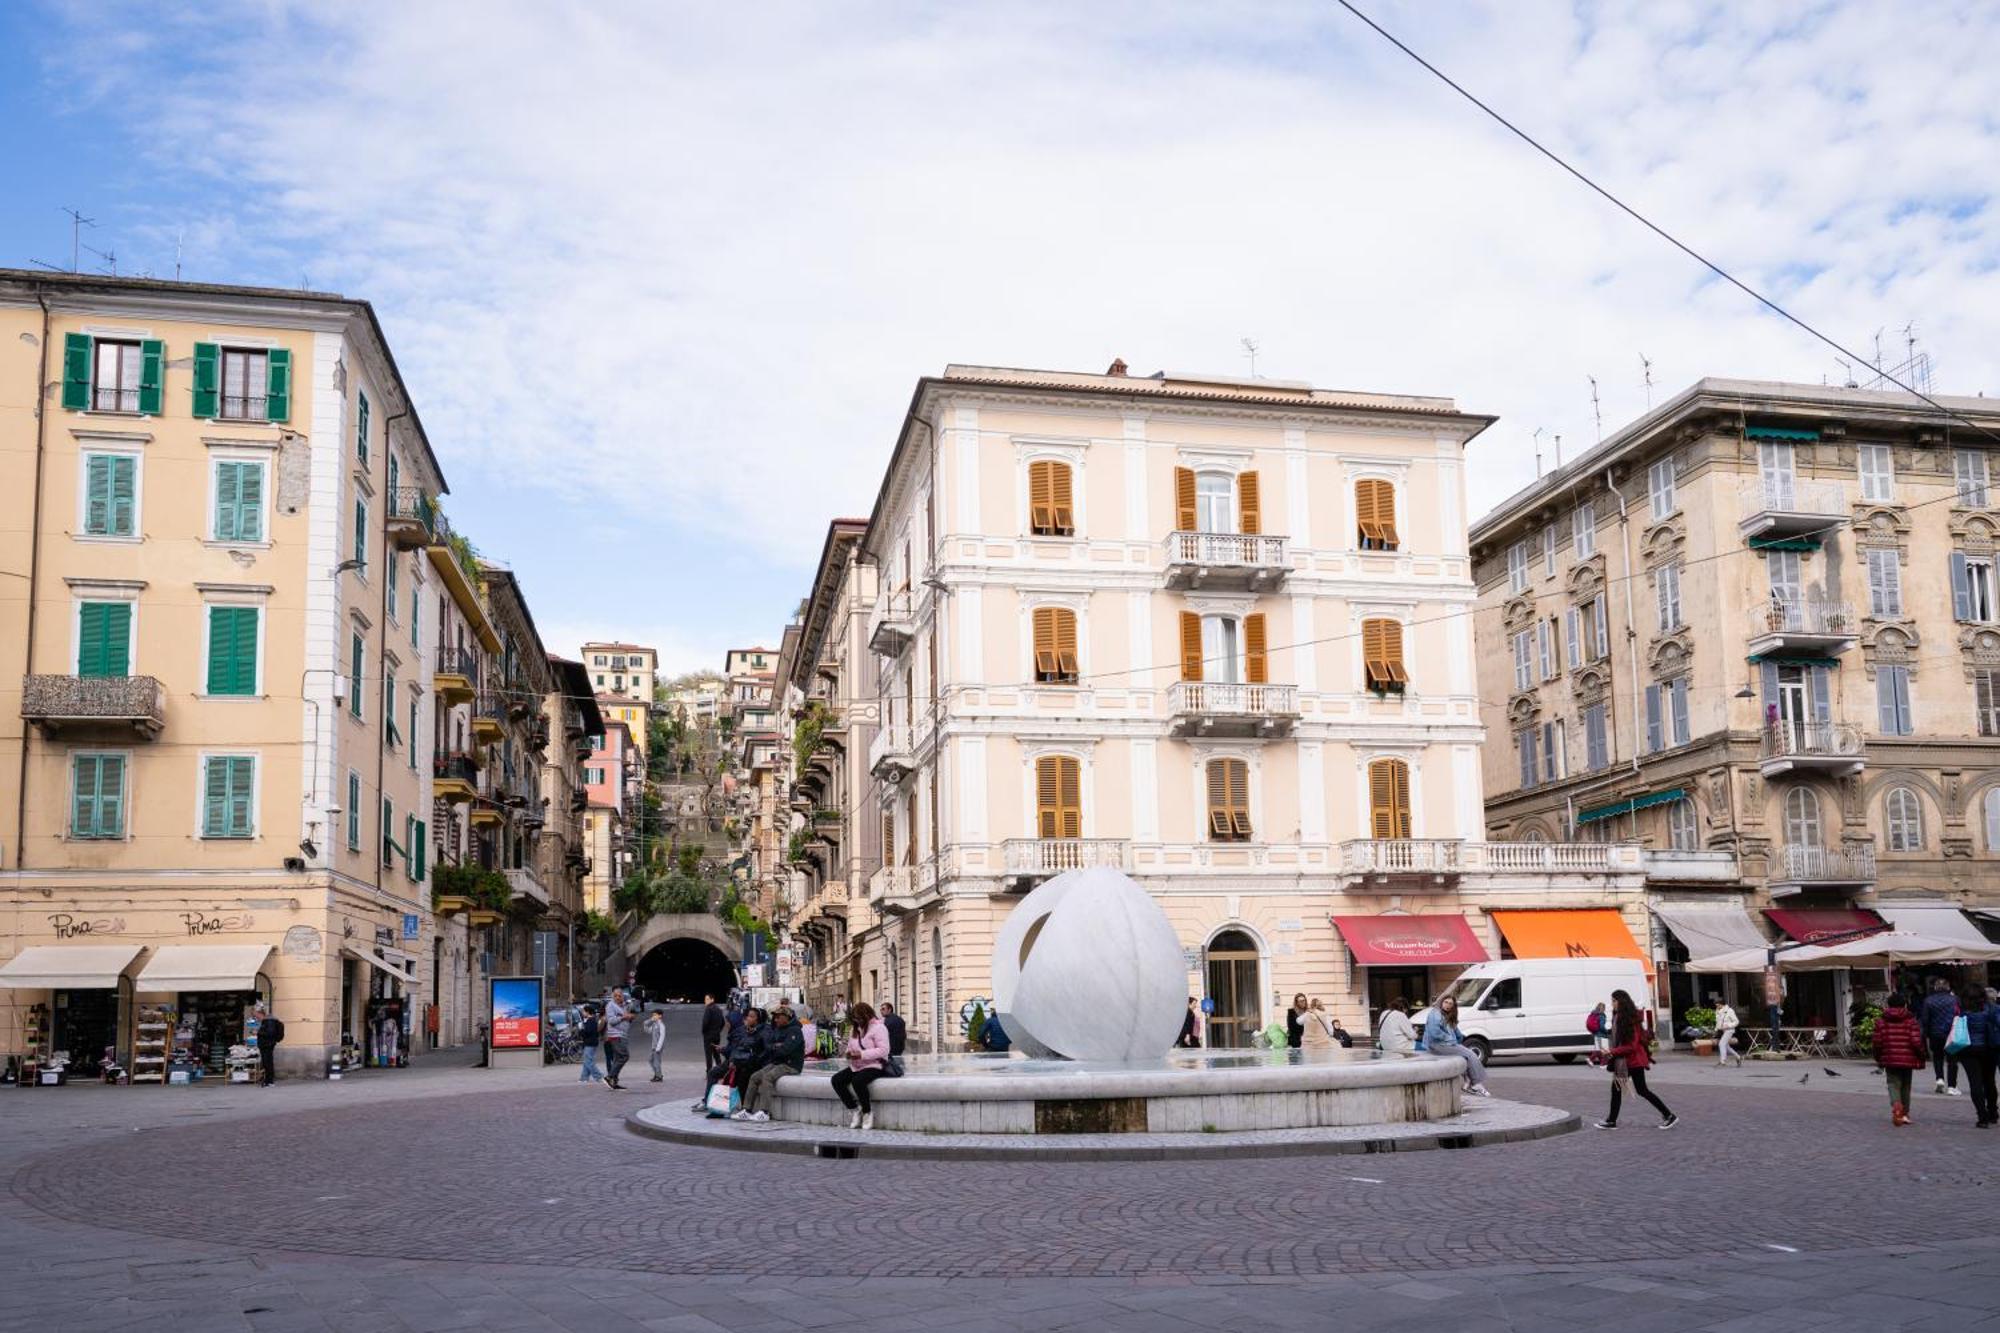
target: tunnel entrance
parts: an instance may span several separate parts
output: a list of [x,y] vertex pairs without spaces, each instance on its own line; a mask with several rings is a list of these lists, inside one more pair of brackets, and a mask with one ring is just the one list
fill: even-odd
[[719,949],[706,941],[690,938],[678,938],[666,941],[648,951],[636,967],[636,980],[650,998],[668,1002],[700,1003],[705,993],[713,993],[721,1000],[737,985],[737,972],[730,959]]

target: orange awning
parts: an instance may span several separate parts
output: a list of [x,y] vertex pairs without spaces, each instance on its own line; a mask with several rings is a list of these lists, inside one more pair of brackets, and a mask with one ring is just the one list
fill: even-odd
[[1542,910],[1496,911],[1491,913],[1516,958],[1632,958],[1651,966],[1648,956],[1635,940],[1619,912],[1609,909],[1583,909],[1579,910]]

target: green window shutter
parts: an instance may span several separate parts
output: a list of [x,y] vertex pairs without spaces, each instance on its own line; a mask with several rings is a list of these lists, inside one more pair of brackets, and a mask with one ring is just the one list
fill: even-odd
[[254,779],[254,759],[246,756],[226,759],[228,774],[227,820],[229,837],[246,838],[252,836],[252,822],[251,815]]
[[419,711],[417,699],[412,698],[409,705],[409,728],[410,742],[407,748],[408,762],[409,767],[413,772],[418,768],[417,755],[417,748],[416,741]]
[[262,490],[266,467],[261,462],[239,462],[238,466],[238,541],[260,541],[264,539]]
[[357,633],[352,637],[350,683],[350,711],[352,716],[359,718],[363,716],[364,710],[362,694],[364,659],[364,642]]
[[398,516],[396,493],[399,486],[400,476],[400,470],[398,461],[394,455],[390,454],[387,459],[387,484],[390,502],[390,512],[392,516]]
[[232,693],[242,695],[254,695],[257,689],[258,661],[258,634],[261,610],[254,607],[236,608],[234,658],[236,670]]
[[108,535],[127,536],[136,535],[136,500],[138,459],[125,455],[106,455],[109,464]]
[[393,614],[396,609],[396,602],[398,591],[398,581],[399,563],[393,552],[385,552],[387,586],[386,593],[389,611]]
[[93,354],[93,340],[89,335],[70,333],[64,335],[62,407],[67,410],[83,411],[89,408]]
[[97,836],[99,768],[97,756],[76,755],[72,764],[72,811],[71,836],[81,838]]
[[199,419],[213,419],[219,415],[220,403],[220,350],[217,344],[197,342],[194,346],[193,378],[192,383],[193,415]]
[[210,638],[206,693],[213,695],[250,695],[256,692],[258,607],[212,606],[210,612]]
[[414,826],[413,866],[411,877],[418,882],[422,882],[427,876],[427,821],[417,820]]
[[421,602],[421,586],[414,583],[411,589],[410,608],[410,636],[412,645],[420,647],[419,621]]
[[350,850],[358,851],[360,843],[360,776],[351,770],[348,775],[346,813],[346,835],[347,845]]
[[203,838],[219,838],[227,836],[227,824],[230,771],[228,758],[210,757],[205,760],[203,792],[204,807]]
[[404,865],[406,876],[414,880],[416,876],[416,857],[414,832],[416,828],[416,822],[413,815],[406,813],[404,817],[404,832],[403,849]]
[[123,677],[129,674],[130,662],[130,631],[133,607],[129,602],[103,604],[103,676]]
[[115,755],[97,756],[97,808],[96,837],[115,838],[123,836],[123,809],[124,756]]
[[130,623],[132,610],[131,603],[110,602],[106,603],[83,603],[79,609],[77,671],[78,677],[91,678],[123,677],[129,673]]
[[85,458],[85,503],[84,526],[86,535],[110,535],[113,481],[113,472],[116,456],[89,453]]
[[266,406],[267,419],[271,421],[287,421],[289,417],[289,404],[291,393],[291,352],[283,349],[271,349],[267,355],[267,383]]
[[239,540],[240,487],[241,483],[240,464],[230,461],[222,461],[215,465],[214,527],[212,535],[215,540]]
[[356,451],[358,460],[365,465],[368,461],[368,451],[370,416],[370,405],[365,392],[358,392],[357,413],[356,417],[357,423]]
[[352,558],[357,561],[362,572],[366,570],[366,543],[367,513],[365,501],[357,499],[355,503],[353,537]]
[[141,372],[138,402],[141,414],[161,415],[163,400],[164,346],[161,340],[147,339],[140,342]]

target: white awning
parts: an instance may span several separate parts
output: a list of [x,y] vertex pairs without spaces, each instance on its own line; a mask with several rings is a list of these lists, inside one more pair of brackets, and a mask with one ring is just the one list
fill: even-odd
[[1694,960],[1751,949],[1765,949],[1767,940],[1755,923],[1742,908],[1706,906],[1669,906],[1655,905],[1650,909],[1680,941]]
[[[1776,956],[1777,965],[1783,971],[1797,971],[1886,968],[1895,963],[1928,962],[1964,962],[2000,960],[2000,947],[1981,941],[1978,945],[1942,941],[1903,931],[1895,930],[1824,946],[1809,945],[1781,950]],[[1686,970],[1701,973],[1762,971],[1768,955],[1761,948],[1690,961]]]
[[25,989],[111,989],[117,987],[121,975],[143,949],[141,944],[97,945],[64,945],[27,947],[0,966],[0,988]]
[[[375,968],[405,986],[414,986],[414,977],[393,961],[352,945],[343,945],[343,953]],[[396,953],[401,952],[384,948],[384,953]],[[414,959],[414,955],[402,955],[406,958]]]
[[233,944],[229,945],[180,945],[159,947],[134,982],[134,990],[139,993],[225,991],[255,991],[257,975],[273,948],[268,944]]
[[1957,907],[1946,904],[1903,904],[1878,902],[1873,905],[1874,910],[1888,921],[1895,930],[1924,936],[1940,942],[1985,949],[1991,942]]

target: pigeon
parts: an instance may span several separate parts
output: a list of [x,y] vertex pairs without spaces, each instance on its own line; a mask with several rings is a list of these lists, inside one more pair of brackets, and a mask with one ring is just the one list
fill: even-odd
[[1811,1076],[1810,1071],[1808,1071],[1797,1081],[1802,1085],[1806,1084],[1809,1080]]
[[1844,1076],[1839,1072],[1833,1069],[1823,1067],[1822,1071],[1828,1078],[1838,1078]]

